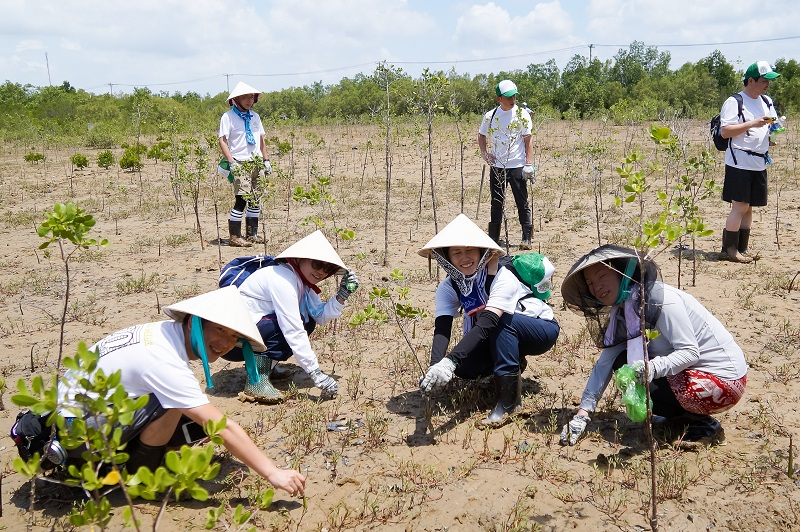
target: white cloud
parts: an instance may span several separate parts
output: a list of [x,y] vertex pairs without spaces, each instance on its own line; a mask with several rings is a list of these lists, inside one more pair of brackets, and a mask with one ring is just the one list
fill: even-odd
[[41,50],[45,50],[45,45],[41,41],[32,39],[27,39],[18,42],[15,48],[16,53],[31,51]]

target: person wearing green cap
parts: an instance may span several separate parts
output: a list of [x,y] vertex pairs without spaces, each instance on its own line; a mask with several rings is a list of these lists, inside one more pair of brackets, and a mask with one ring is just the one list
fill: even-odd
[[[252,320],[236,287],[226,287],[191,298],[163,308],[163,312],[173,320],[136,325],[111,334],[90,348],[100,354],[97,368],[108,375],[119,370],[122,385],[131,397],[149,396],[149,400],[145,407],[135,412],[132,424],[120,427],[122,443],[127,443],[126,451],[130,456],[125,469],[134,474],[141,465],[154,471],[162,462],[168,445],[187,443],[188,434],[184,437],[183,425],[198,429],[209,420],[220,421],[224,414],[210,403],[191,367],[193,361],[202,361],[207,387],[213,388],[209,365],[240,343],[251,353],[265,349],[258,330]],[[242,428],[229,417],[226,426],[220,434],[228,451],[276,487],[295,495],[304,493],[305,477],[295,470],[278,468],[256,445]],[[87,393],[81,383],[84,373],[68,370],[59,386],[60,403],[64,417],[75,417],[73,410],[82,408],[74,400],[77,395]],[[67,452],[69,459],[80,460],[86,448],[82,446]],[[87,424],[104,422],[88,415],[84,418]],[[258,379],[251,361],[250,377]]]
[[[534,284],[526,285],[509,269],[499,264],[499,259],[506,253],[472,221],[462,213],[437,234],[418,252],[421,256],[435,260],[448,274],[436,289],[436,314],[430,366],[420,381],[420,388],[425,393],[430,393],[450,381],[454,375],[466,379],[474,379],[494,374],[497,404],[482,422],[486,427],[504,424],[521,407],[521,375],[527,365],[526,357],[544,354],[555,344],[560,330],[552,309],[547,303],[554,267],[545,256],[535,253],[526,276]],[[463,314],[464,336],[445,357],[450,340],[454,318]]]
[[769,147],[773,144],[770,140],[770,126],[778,117],[772,101],[766,94],[772,81],[780,76],[767,61],[758,61],[747,68],[743,77],[744,89],[724,102],[720,114],[721,136],[729,140],[729,147],[725,152],[725,175],[722,196],[722,200],[731,204],[731,210],[726,220],[722,238],[722,249],[718,259],[745,264],[751,261],[748,251],[752,221],[752,207],[767,206],[768,188],[766,165],[771,163]]
[[501,80],[494,89],[499,106],[485,114],[479,127],[478,142],[482,157],[490,167],[490,186],[491,202],[488,234],[494,241],[499,243],[504,210],[504,202],[507,185],[510,184],[515,201],[522,232],[520,249],[531,249],[532,219],[532,211],[528,199],[527,182],[536,180],[533,165],[532,120],[528,110],[516,105],[517,87],[511,80]]

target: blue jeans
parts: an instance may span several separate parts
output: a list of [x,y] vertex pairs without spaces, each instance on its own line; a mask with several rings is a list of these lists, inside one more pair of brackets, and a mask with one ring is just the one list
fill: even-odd
[[[266,352],[254,353],[259,356],[266,356],[274,360],[283,361],[287,360],[291,357],[293,353],[278,325],[276,314],[271,315],[263,316],[257,324],[262,340],[267,348]],[[222,357],[226,360],[240,362],[244,360],[242,349],[238,346]],[[304,323],[304,327],[308,335],[312,333],[317,323],[311,318],[308,322]]]
[[556,320],[545,320],[516,313],[512,314],[504,313],[500,318],[499,323],[488,340],[484,342],[468,357],[461,361],[455,372],[457,376],[467,379],[473,379],[492,374],[499,376],[519,373],[522,357],[541,355],[554,346],[560,332],[560,328]]

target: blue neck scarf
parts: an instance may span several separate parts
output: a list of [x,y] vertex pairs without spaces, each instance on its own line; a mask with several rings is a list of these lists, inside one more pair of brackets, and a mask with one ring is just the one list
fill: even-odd
[[254,145],[256,142],[250,126],[250,121],[253,115],[250,111],[244,112],[240,111],[236,105],[234,104],[232,108],[236,115],[243,119],[245,126],[246,140],[247,144]]
[[[195,355],[201,360],[207,384],[207,388],[212,389],[214,388],[211,377],[201,320],[198,316],[192,315],[191,320],[192,324],[190,337],[191,345]],[[255,360],[254,353],[249,342],[242,337],[242,346],[243,356],[250,384],[254,384],[260,381],[260,377],[257,370]]]

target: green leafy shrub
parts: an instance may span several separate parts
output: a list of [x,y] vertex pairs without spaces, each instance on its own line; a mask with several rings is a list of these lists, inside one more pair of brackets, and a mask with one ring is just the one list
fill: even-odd
[[71,163],[78,169],[82,169],[88,167],[89,164],[88,159],[84,154],[77,153],[70,157]]
[[120,168],[124,170],[130,170],[134,171],[139,170],[144,166],[141,160],[141,155],[147,153],[147,147],[143,145],[138,145],[138,150],[136,146],[128,146],[125,150],[122,157],[120,158],[119,163]]
[[170,149],[172,146],[172,142],[164,140],[158,142],[151,147],[147,152],[147,157],[151,159],[159,160],[164,161],[171,161]]
[[115,163],[115,159],[113,153],[107,149],[97,154],[97,165],[102,168],[107,170]]
[[24,158],[25,161],[33,164],[37,164],[45,160],[45,156],[40,153],[31,151],[31,152],[25,155]]

